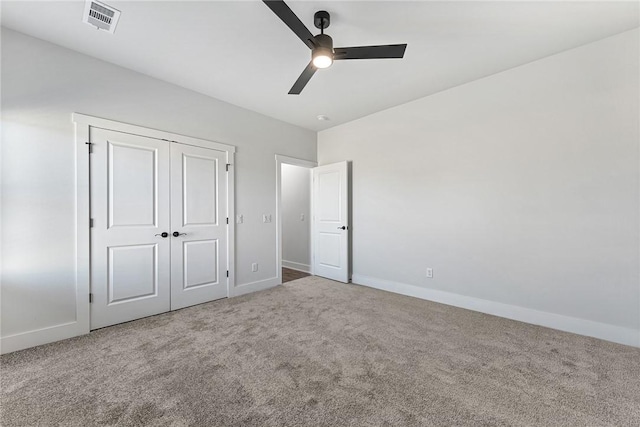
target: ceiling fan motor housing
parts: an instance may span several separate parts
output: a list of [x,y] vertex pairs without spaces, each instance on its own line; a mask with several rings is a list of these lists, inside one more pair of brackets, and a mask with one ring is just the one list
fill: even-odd
[[314,37],[314,42],[316,46],[316,48],[323,48],[331,50],[333,53],[333,42],[332,38],[328,35],[324,34],[319,34]]
[[329,66],[333,60],[334,56],[333,41],[331,37],[325,34],[319,34],[314,37],[314,43],[316,47],[312,51],[312,61],[318,56],[322,56],[330,58]]

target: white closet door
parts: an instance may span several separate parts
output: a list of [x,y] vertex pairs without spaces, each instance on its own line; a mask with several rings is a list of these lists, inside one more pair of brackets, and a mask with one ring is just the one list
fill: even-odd
[[165,141],[91,127],[90,141],[94,152],[90,155],[91,205],[91,216],[94,224],[91,230],[91,290],[93,297],[91,308],[91,330],[167,311],[170,307],[170,214],[169,178],[170,144]]
[[314,199],[314,229],[313,233],[314,251],[313,270],[315,275],[347,283],[349,282],[349,233],[348,166],[346,161],[338,163],[320,166],[313,169],[314,189],[313,193]]
[[228,296],[227,281],[227,189],[226,152],[179,144],[171,144],[171,232],[171,309],[173,310],[221,298]]

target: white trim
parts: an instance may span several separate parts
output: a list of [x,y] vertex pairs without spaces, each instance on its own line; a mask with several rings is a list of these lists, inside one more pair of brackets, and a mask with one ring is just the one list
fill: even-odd
[[77,335],[89,333],[90,329],[90,308],[89,304],[90,282],[90,212],[89,147],[86,143],[89,139],[89,126],[84,126],[74,123],[75,133],[76,157],[75,161],[76,213],[75,221],[76,225],[76,313],[76,320],[79,326]]
[[230,297],[234,297],[251,293],[268,289],[275,287],[281,284],[281,277],[275,277],[266,279],[241,285],[235,287],[230,289]]
[[[317,166],[317,162],[275,154],[276,168],[276,277],[278,284],[282,284],[282,268],[283,264],[282,255],[282,229],[281,206],[281,168],[282,164],[288,164],[307,168],[311,169]],[[310,208],[311,216],[313,215],[313,189],[312,180],[310,180],[310,198],[311,204]],[[313,259],[313,229],[310,229],[310,258]],[[307,273],[313,274],[312,267]],[[311,223],[311,227],[313,227],[313,222],[310,218]]]
[[88,127],[94,127],[153,138],[175,142],[228,152],[235,153],[237,147],[213,141],[212,141],[164,131],[116,121],[101,118],[77,113],[72,113],[72,119],[76,124]]
[[311,265],[290,261],[282,260],[282,266],[286,268],[306,273],[311,273]]
[[352,278],[353,283],[399,294],[436,302],[462,308],[510,319],[601,339],[631,346],[640,347],[640,338],[637,330],[588,320],[551,313],[526,308],[447,292],[370,277],[362,275],[354,274]]
[[25,332],[0,338],[0,344],[1,354],[6,354],[12,352],[69,338],[88,333],[85,329],[85,325],[73,320],[73,322],[47,327],[40,329]]
[[227,270],[229,274],[227,281],[227,297],[232,297],[232,291],[235,286],[235,201],[235,151],[227,151],[227,162],[229,165],[227,177],[227,191],[228,195],[227,210],[228,223],[227,232],[228,232],[227,239]]
[[[90,128],[95,127],[196,146],[227,152],[227,163],[234,165],[234,155],[236,148],[230,145],[110,120],[73,112],[72,119],[75,129],[76,160],[75,158],[76,212],[76,319],[71,322],[0,338],[0,353],[5,353],[52,342],[88,333],[90,329],[90,307],[89,303],[90,281],[90,238],[89,221],[90,217],[89,152],[86,142],[90,141]],[[235,283],[234,261],[235,251],[235,223],[232,219],[235,211],[234,168],[230,167],[227,181],[228,195],[228,215],[230,219],[228,230],[228,265],[229,273],[227,294],[231,296]]]

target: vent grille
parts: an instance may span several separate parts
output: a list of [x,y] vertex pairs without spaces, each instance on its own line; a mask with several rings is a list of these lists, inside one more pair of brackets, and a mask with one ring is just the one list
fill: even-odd
[[113,34],[120,15],[120,11],[100,2],[93,0],[87,0],[85,6],[85,10],[83,18],[84,22],[98,29],[106,31]]

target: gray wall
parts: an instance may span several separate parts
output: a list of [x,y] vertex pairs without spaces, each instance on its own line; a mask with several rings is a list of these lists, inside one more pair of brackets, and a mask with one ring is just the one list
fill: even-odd
[[[274,155],[279,154],[316,161],[316,133],[293,126],[214,99],[10,30],[2,29],[2,219],[2,337],[61,324],[75,319],[75,233],[74,130],[70,114],[76,112],[215,141],[237,146],[236,163],[236,213],[244,215],[244,223],[236,226],[236,279],[238,285],[268,280],[276,276],[276,245],[275,222],[264,224],[261,219],[263,213],[275,214],[275,172]],[[261,264],[258,273],[250,272],[253,261]]]
[[[288,164],[282,164],[281,177],[282,188],[281,197],[282,219],[282,252],[283,266],[298,269],[305,271],[310,271],[310,226],[311,214],[310,210],[311,204],[311,169]],[[304,220],[302,219],[301,215],[304,215]]]
[[[575,323],[575,318],[591,322],[580,332],[640,345],[639,192],[639,33],[636,29],[409,103],[318,133],[319,165],[350,159],[353,163],[353,265],[355,282],[390,289],[411,289],[417,295],[439,295],[455,304],[456,294],[481,300],[476,307],[499,307],[504,312],[511,310],[518,319],[518,307],[558,315],[556,323]],[[426,278],[426,267],[434,268],[434,279]],[[534,316],[535,311],[519,311]]]

